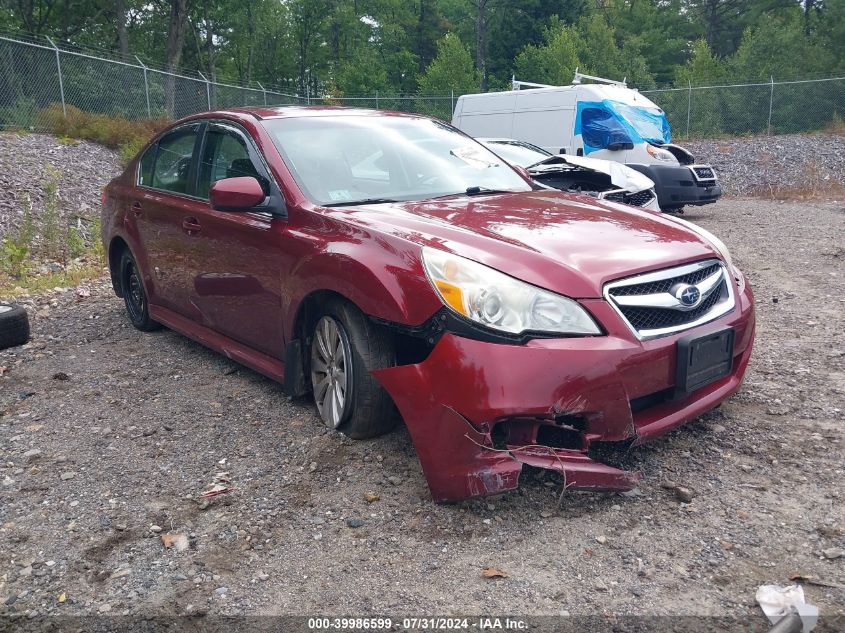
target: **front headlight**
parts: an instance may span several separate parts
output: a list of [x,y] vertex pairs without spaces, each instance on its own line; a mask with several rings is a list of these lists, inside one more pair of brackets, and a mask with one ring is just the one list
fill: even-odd
[[729,249],[720,239],[710,232],[703,228],[684,219],[674,216],[674,220],[682,224],[706,240],[710,242],[713,247],[717,250],[727,265],[729,270],[733,274],[734,267]]
[[646,144],[646,149],[650,156],[658,160],[666,162],[677,162],[677,161],[673,154],[667,150],[653,146],[650,144]]
[[459,314],[481,325],[514,334],[530,331],[566,335],[598,335],[602,332],[583,308],[575,301],[518,280],[474,261],[439,250],[424,247],[422,252],[424,267],[431,282],[444,303]]

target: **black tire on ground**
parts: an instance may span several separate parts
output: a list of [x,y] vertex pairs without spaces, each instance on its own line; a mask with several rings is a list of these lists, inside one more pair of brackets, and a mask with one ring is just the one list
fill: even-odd
[[[345,407],[336,428],[353,439],[367,439],[387,433],[395,427],[399,420],[399,414],[390,396],[372,375],[371,370],[395,365],[395,346],[389,333],[377,327],[353,305],[340,299],[327,304],[312,326],[308,359],[313,359],[317,342],[316,327],[325,316],[331,319],[338,325],[341,343],[352,355],[350,383],[347,387]],[[310,386],[315,387],[315,377],[309,360]]]
[[148,301],[146,292],[144,288],[141,273],[131,252],[125,250],[121,256],[119,272],[122,293],[125,303],[128,317],[133,326],[139,330],[147,332],[159,329],[161,325],[150,318]]
[[0,304],[0,350],[16,346],[22,345],[28,342],[30,337],[30,329],[28,316],[26,310],[20,306]]

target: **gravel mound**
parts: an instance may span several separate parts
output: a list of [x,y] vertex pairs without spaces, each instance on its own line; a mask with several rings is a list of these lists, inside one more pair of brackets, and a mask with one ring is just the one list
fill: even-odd
[[117,152],[97,144],[85,141],[61,142],[54,136],[39,134],[1,133],[0,138],[0,239],[14,232],[23,218],[28,196],[32,203],[35,218],[43,209],[44,185],[51,177],[51,168],[58,171],[57,182],[60,215],[66,223],[76,217],[91,219],[99,215],[101,190],[121,170]]
[[725,195],[734,196],[764,195],[773,191],[785,189],[819,188],[832,189],[831,185],[845,187],[845,135],[829,134],[797,134],[727,139],[690,141],[680,143],[692,152],[698,162],[712,164],[721,180]]

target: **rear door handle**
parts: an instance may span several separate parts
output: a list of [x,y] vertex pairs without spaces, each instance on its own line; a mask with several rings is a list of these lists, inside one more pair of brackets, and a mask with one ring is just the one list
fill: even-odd
[[201,230],[201,226],[197,219],[192,217],[188,217],[183,219],[182,226],[183,230],[189,235],[197,233]]
[[143,208],[140,202],[136,201],[134,201],[131,206],[132,213],[136,216],[134,217],[139,217],[142,213],[143,212]]

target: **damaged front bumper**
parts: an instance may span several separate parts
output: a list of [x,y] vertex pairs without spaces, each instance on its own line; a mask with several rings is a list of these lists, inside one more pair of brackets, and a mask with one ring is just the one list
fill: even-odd
[[408,428],[434,500],[441,503],[516,489],[523,464],[560,472],[569,490],[622,491],[635,487],[640,475],[593,461],[587,452],[594,443],[630,440],[641,443],[658,436],[711,409],[739,389],[750,357],[754,332],[753,299],[749,288],[743,287],[734,310],[708,326],[732,326],[735,330],[733,369],[726,376],[678,400],[674,395],[677,338],[695,330],[648,341],[637,341],[615,311],[603,299],[581,301],[607,329],[607,336],[533,340],[521,345],[491,343],[445,332],[423,362],[377,370],[373,373],[394,399]]

